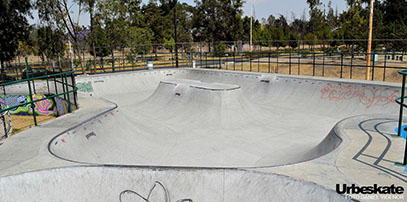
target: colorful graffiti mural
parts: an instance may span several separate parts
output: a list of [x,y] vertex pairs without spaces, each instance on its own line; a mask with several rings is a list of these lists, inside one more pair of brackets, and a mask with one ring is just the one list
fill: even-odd
[[360,87],[353,85],[348,85],[338,84],[334,85],[329,83],[325,87],[321,89],[321,99],[327,99],[331,101],[349,100],[354,99],[358,99],[362,105],[366,105],[367,108],[374,106],[382,106],[386,105],[390,103],[394,103],[396,98],[399,96],[399,90],[391,89],[387,88],[367,87]]
[[[68,103],[64,100],[58,97],[54,97],[56,98],[45,99],[38,102],[34,103],[35,107],[35,111],[36,115],[59,116],[68,113]],[[0,105],[1,109],[6,109],[6,108],[30,102],[31,100],[29,96],[21,95],[0,95]],[[33,114],[31,106],[27,104],[9,110],[11,115],[31,115]],[[46,98],[46,96],[38,94],[36,94],[32,97],[34,101]]]
[[76,86],[78,89],[78,91],[85,92],[89,92],[87,93],[93,92],[93,89],[91,81],[87,82],[80,83],[82,82],[77,83]]
[[[35,108],[36,114],[41,115],[48,115],[57,116],[57,111],[53,99],[47,99],[34,103],[35,104]],[[37,94],[36,94],[34,95],[33,96],[33,100],[39,100],[45,98],[45,96]],[[31,100],[29,99],[28,99],[29,101]]]
[[61,98],[57,97],[55,97],[54,100],[55,102],[58,115],[59,116],[66,114],[70,111],[68,111],[69,106],[67,101]]

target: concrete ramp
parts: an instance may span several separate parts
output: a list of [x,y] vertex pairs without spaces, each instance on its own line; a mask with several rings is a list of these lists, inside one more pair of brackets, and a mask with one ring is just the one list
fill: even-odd
[[143,202],[147,201],[164,202],[172,202],[179,201],[190,202],[195,201],[206,202],[222,201],[226,202],[267,201],[333,201],[337,202],[346,201],[344,197],[333,191],[312,183],[296,180],[288,177],[277,175],[235,170],[213,169],[169,169],[165,168],[151,169],[145,169],[125,167],[69,167],[71,168],[53,169],[27,173],[19,175],[0,178],[0,201],[25,202],[29,201],[88,202]]
[[337,122],[348,117],[362,114],[397,113],[398,107],[394,100],[399,94],[399,87],[394,84],[317,78],[254,73],[205,70],[177,69],[175,70],[160,70],[79,77],[76,82],[88,85],[91,91],[84,92],[81,96],[90,95],[100,97],[115,103],[119,106],[90,121],[57,136],[49,144],[50,152],[60,158],[75,162],[102,164],[158,166],[200,167],[234,168],[261,167],[284,165],[310,160],[321,156],[337,148],[341,141],[333,128]]

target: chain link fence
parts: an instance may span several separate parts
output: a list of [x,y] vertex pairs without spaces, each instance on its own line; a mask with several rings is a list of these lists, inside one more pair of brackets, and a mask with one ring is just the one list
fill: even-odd
[[30,128],[42,123],[56,118],[70,112],[76,108],[77,103],[77,99],[74,74],[74,71],[52,71],[44,67],[37,67],[33,64],[26,63],[25,69],[17,69],[23,73],[14,76],[16,79],[9,81],[4,81],[0,85],[0,111],[1,115],[0,120],[0,139],[6,138],[12,135]]

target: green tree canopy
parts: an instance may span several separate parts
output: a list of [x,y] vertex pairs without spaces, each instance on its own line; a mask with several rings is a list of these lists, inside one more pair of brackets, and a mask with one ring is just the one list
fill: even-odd
[[43,26],[36,29],[36,41],[38,49],[38,55],[40,55],[43,59],[44,61],[45,57],[48,59],[53,59],[57,58],[58,54],[64,55],[63,54],[65,50],[65,46],[63,42],[64,38],[65,38],[63,32],[50,26]]
[[12,60],[16,56],[16,52],[19,46],[19,41],[26,41],[29,37],[29,33],[30,27],[27,21],[26,16],[30,14],[31,5],[29,0],[22,0],[16,1],[6,0],[2,0],[0,4],[0,60],[2,67],[4,62]]
[[239,39],[243,33],[243,23],[241,20],[243,1],[241,0],[211,0],[201,1],[195,0],[196,6],[196,10],[194,14],[194,26],[193,26],[195,35],[194,38],[197,39],[205,39],[210,42],[221,41],[234,41]]

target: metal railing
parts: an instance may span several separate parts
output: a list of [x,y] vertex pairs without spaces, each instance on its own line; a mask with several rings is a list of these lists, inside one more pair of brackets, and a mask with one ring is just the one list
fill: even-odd
[[[403,127],[405,128],[402,127],[403,117],[403,111],[404,107],[407,107],[407,106],[404,102],[405,98],[407,98],[407,96],[405,96],[406,78],[407,74],[407,69],[403,69],[405,70],[400,70],[398,73],[402,75],[402,82],[401,97],[399,97],[394,101],[400,105],[400,109],[399,116],[398,124],[397,135],[393,135],[393,137],[402,137],[402,130],[404,130],[407,128]],[[407,165],[407,137],[404,137],[406,140],[404,156],[402,164],[401,162],[397,162],[394,164],[398,165],[405,166]]]
[[[103,57],[83,57],[80,61],[60,58],[54,62],[29,64],[33,69],[38,68],[45,68],[53,72],[57,70],[62,71],[75,71],[75,74],[94,74],[125,71],[146,70],[148,62],[152,62],[155,68],[176,68],[177,59],[178,61],[178,67],[191,67],[194,61],[196,67],[207,68],[213,68],[229,70],[249,71],[312,76],[364,79],[383,81],[387,81],[400,82],[401,80],[396,71],[407,68],[407,54],[400,52],[373,52],[368,56],[373,58],[371,65],[367,68],[366,63],[367,53],[363,52],[330,52],[318,51],[285,49],[278,51],[274,50],[268,51],[236,52],[238,51],[213,51],[209,52],[201,51],[196,52],[190,51],[179,52],[178,58],[176,58],[174,52],[164,52],[148,54],[126,54]],[[24,70],[21,64],[11,64],[6,69],[6,74],[17,79],[23,78]]]
[[[2,88],[2,95],[5,96],[11,93],[6,91],[14,86],[19,86],[19,88],[27,86],[28,90],[28,100],[22,103],[18,104],[14,104],[11,106],[5,105],[8,103],[2,103],[2,109],[0,109],[0,114],[3,114],[12,110],[20,107],[27,106],[31,108],[32,116],[35,127],[38,125],[37,119],[36,108],[36,103],[46,100],[52,99],[58,97],[64,97],[64,100],[66,100],[68,105],[68,113],[73,111],[72,105],[77,105],[77,94],[76,96],[77,89],[75,85],[75,81],[74,76],[75,71],[69,71],[34,77],[30,78],[29,64],[26,57],[26,77],[27,78],[0,84],[0,88]],[[36,92],[36,88],[35,81],[42,80],[47,83],[48,93],[42,98],[35,98],[33,96]],[[68,81],[69,77],[71,81],[71,85]],[[53,87],[53,93],[49,88]],[[5,138],[7,138],[8,134],[5,134]],[[58,85],[60,89],[58,93]],[[73,95],[72,99],[70,94]],[[24,85],[25,82],[28,85]],[[13,91],[12,94],[16,94]],[[71,102],[73,99],[73,103]]]

